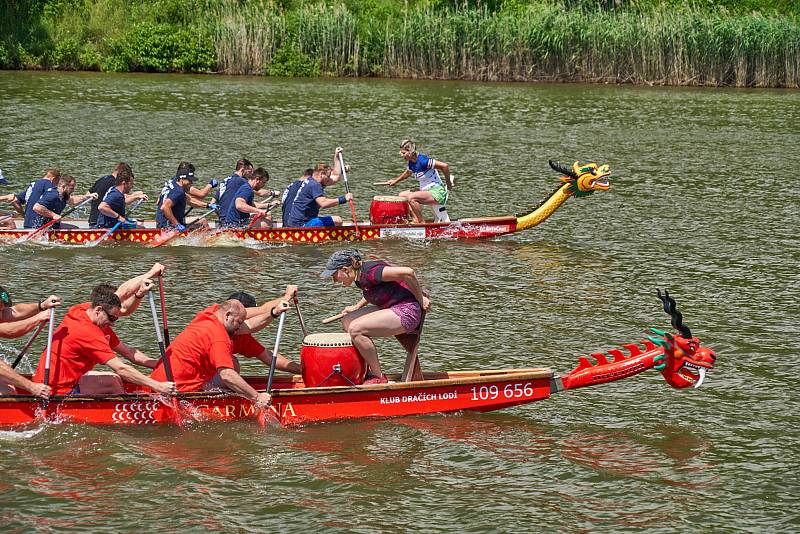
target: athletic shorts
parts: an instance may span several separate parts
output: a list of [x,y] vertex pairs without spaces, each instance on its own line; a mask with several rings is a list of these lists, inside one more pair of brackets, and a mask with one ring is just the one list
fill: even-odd
[[306,222],[302,227],[333,227],[335,226],[333,218],[330,216],[324,216],[320,217],[317,217]]
[[448,197],[448,192],[445,186],[441,185],[436,185],[424,191],[430,192],[435,201],[441,205],[445,205]]
[[396,304],[388,308],[399,317],[402,325],[406,333],[414,331],[419,325],[422,315],[422,310],[420,304],[416,300],[412,301],[407,301]]

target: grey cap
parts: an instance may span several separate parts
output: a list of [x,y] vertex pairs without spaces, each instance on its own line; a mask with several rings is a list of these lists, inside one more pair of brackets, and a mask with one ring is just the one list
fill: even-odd
[[350,250],[341,250],[333,253],[326,262],[325,269],[320,275],[321,278],[331,277],[339,268],[351,266],[354,258],[359,261],[361,260],[361,255],[359,251],[352,249]]

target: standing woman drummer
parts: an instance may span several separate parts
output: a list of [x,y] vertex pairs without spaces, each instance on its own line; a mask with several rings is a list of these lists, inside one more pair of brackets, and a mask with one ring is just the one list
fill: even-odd
[[371,337],[388,337],[413,332],[420,324],[423,313],[428,311],[431,303],[424,295],[412,268],[393,266],[384,260],[364,261],[358,250],[342,250],[331,254],[320,277],[332,277],[333,281],[348,287],[354,283],[363,292],[363,298],[356,304],[343,308],[344,317],[342,321],[344,330],[350,334],[353,344],[368,365],[368,375],[365,384],[380,384],[389,381],[381,370],[376,348]]
[[[405,138],[401,143],[400,154],[408,163],[406,169],[396,178],[387,182],[392,186],[413,175],[419,182],[419,190],[408,190],[401,192],[400,196],[408,199],[412,217],[414,223],[425,223],[422,213],[422,205],[445,204],[449,193],[453,188],[453,182],[448,164],[429,157],[417,151],[414,141]],[[443,172],[445,179],[444,183],[439,175],[439,169]]]

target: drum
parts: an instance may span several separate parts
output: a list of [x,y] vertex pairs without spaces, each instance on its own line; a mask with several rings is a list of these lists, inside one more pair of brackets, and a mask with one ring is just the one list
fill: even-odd
[[407,199],[399,196],[374,196],[370,208],[370,219],[373,224],[403,224],[408,223],[409,217],[409,208]]
[[300,354],[301,364],[301,374],[306,387],[339,386],[358,385],[363,383],[367,369],[366,364],[353,345],[350,335],[346,333],[322,333],[307,335],[303,341]]

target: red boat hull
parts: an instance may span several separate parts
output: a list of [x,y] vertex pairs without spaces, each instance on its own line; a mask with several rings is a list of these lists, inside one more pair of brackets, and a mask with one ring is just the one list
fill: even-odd
[[[331,421],[366,418],[381,418],[436,413],[447,413],[463,411],[491,411],[545,399],[550,396],[552,373],[549,369],[522,369],[503,371],[428,373],[424,381],[363,386],[306,388],[298,376],[276,381],[273,391],[273,411],[282,426],[292,426]],[[87,397],[77,396],[52,398],[45,413],[38,399],[25,395],[0,397],[0,427],[11,427],[45,420],[65,423],[142,425],[175,424],[172,405],[147,394],[133,393],[123,395]],[[188,393],[179,395],[181,411],[185,419],[197,421],[228,421],[254,419],[259,415],[253,404],[242,397],[221,393]],[[262,377],[248,377],[248,382],[258,389],[264,389],[266,380]]]

